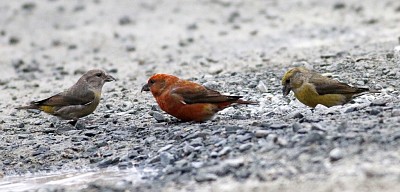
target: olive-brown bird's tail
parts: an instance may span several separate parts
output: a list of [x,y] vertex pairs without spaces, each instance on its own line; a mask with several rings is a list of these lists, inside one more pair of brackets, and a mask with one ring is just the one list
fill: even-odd
[[25,106],[21,106],[14,108],[19,110],[24,109],[38,109],[41,107],[34,102],[31,102],[30,105]]

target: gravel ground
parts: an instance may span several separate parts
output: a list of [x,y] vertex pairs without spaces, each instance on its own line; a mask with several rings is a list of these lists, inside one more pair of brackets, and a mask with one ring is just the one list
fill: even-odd
[[[134,182],[122,176],[111,180],[105,173],[103,178],[91,181],[85,186],[59,186],[40,190],[91,191],[266,191],[397,191],[400,186],[400,104],[399,100],[400,54],[399,40],[400,3],[394,0],[340,1],[233,1],[218,0],[200,1],[108,1],[104,0],[82,1],[4,1],[0,2],[0,63],[2,67],[0,74],[0,176],[9,177],[34,173],[50,173],[71,170],[94,170],[118,167],[121,171],[135,167],[140,171],[151,169],[151,174],[141,174],[141,181]],[[169,73],[198,82],[225,93],[242,95],[247,99],[261,102],[258,106],[235,106],[222,111],[212,120],[202,123],[182,123],[161,111],[149,93],[140,93],[140,89],[150,75],[158,72]],[[95,113],[83,119],[75,128],[65,123],[55,126],[57,119],[36,111],[16,111],[14,107],[57,93],[70,86],[86,71],[93,68],[103,68],[119,80],[105,85],[101,102]],[[382,93],[362,95],[347,105],[328,108],[318,106],[314,111],[295,100],[293,96],[282,98],[280,78],[289,67],[303,65],[350,84],[377,89]]]

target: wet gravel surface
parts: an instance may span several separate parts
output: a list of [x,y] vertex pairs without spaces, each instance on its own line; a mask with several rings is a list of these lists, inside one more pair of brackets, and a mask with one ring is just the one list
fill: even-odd
[[[93,170],[115,167],[123,170],[135,167],[139,170],[150,169],[155,170],[150,174],[143,174],[140,183],[121,178],[117,181],[107,182],[107,177],[79,187],[83,191],[138,191],[262,191],[267,188],[273,191],[295,190],[306,191],[310,189],[335,191],[339,188],[358,191],[367,188],[384,191],[395,191],[400,184],[400,129],[400,81],[400,49],[398,40],[400,15],[400,4],[396,1],[383,1],[379,4],[371,0],[362,4],[357,1],[324,3],[317,1],[302,1],[286,4],[279,1],[212,1],[196,2],[180,1],[162,2],[154,1],[138,2],[88,1],[84,2],[44,1],[0,2],[0,9],[4,17],[0,18],[1,65],[5,68],[0,72],[1,101],[0,109],[0,175],[9,176],[31,173],[86,169]],[[140,93],[140,89],[150,75],[157,72],[171,73],[228,94],[243,95],[245,99],[259,101],[260,105],[231,107],[219,112],[213,120],[202,123],[181,122],[161,111],[149,93]],[[105,85],[101,102],[94,114],[84,118],[74,127],[37,111],[18,111],[13,108],[36,99],[44,98],[72,85],[85,71],[94,68],[103,68],[119,80]],[[296,101],[292,94],[287,98],[282,97],[280,79],[288,68],[303,65],[349,84],[381,90],[379,94],[366,94],[345,105],[328,108],[320,106],[313,110]],[[42,190],[55,191],[60,190],[73,191],[77,188],[61,186]]]

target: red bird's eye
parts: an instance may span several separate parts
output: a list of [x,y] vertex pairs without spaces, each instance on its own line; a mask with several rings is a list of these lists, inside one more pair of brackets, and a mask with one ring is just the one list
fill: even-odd
[[155,83],[156,82],[152,79],[150,79],[149,82],[150,85]]

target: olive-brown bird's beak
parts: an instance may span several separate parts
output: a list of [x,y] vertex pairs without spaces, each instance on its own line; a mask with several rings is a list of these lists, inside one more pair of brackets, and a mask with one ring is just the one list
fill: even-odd
[[148,84],[147,83],[142,87],[141,92],[146,91],[150,91],[150,88]]
[[113,76],[109,75],[107,75],[105,81],[106,82],[116,81],[116,80]]
[[291,89],[292,88],[288,85],[284,85],[284,87],[282,89],[283,95],[284,97],[288,95],[290,93]]

